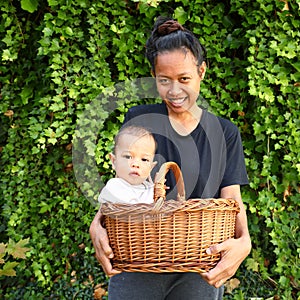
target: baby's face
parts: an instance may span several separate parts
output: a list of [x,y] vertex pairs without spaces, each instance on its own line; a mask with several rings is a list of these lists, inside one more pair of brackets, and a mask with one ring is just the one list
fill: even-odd
[[147,135],[140,137],[133,136],[129,134],[124,134],[120,136],[118,144],[115,151],[115,155],[111,155],[111,160],[114,168],[116,172],[116,177],[122,178],[131,184],[136,185],[140,184],[146,180],[149,176],[151,171],[155,164],[153,161],[155,152],[155,142],[153,138],[149,135]]

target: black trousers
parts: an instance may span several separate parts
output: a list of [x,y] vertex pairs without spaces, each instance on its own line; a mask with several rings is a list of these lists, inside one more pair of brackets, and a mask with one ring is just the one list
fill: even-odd
[[218,289],[205,282],[199,274],[195,273],[128,273],[124,272],[110,278],[108,293],[108,299],[111,300],[221,300],[223,295],[224,288],[222,287]]

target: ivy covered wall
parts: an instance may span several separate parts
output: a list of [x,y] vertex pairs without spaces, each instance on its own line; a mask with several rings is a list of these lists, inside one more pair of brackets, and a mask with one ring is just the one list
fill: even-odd
[[[270,299],[297,299],[299,295],[299,225],[300,131],[299,108],[300,66],[299,58],[300,22],[300,0],[245,0],[241,1],[179,0],[101,1],[33,0],[4,0],[1,5],[0,44],[0,117],[1,193],[0,236],[3,243],[28,239],[30,250],[16,268],[17,277],[2,276],[0,293],[6,299],[85,299],[99,297],[106,287],[107,280],[93,255],[88,229],[96,209],[82,192],[74,174],[72,152],[76,122],[89,103],[119,83],[137,78],[150,76],[149,67],[144,57],[144,46],[156,17],[161,14],[173,16],[195,33],[208,50],[209,67],[200,92],[214,113],[230,119],[239,126],[243,139],[250,186],[242,191],[249,218],[249,225],[254,249],[227,287],[226,299],[248,299],[252,297],[264,297]],[[90,151],[91,156],[96,153],[100,173],[109,178],[111,173],[106,154],[113,136],[117,129],[127,108],[139,101],[128,101],[108,117],[96,149]],[[107,117],[106,99],[103,100],[94,115]],[[87,191],[96,187],[86,186]]]

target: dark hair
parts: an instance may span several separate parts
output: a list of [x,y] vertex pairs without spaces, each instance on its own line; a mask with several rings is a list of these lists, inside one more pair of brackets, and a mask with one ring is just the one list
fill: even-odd
[[206,49],[199,41],[193,33],[185,28],[175,20],[169,17],[165,17],[159,16],[154,25],[151,35],[148,39],[146,43],[146,57],[149,61],[153,72],[155,71],[155,60],[158,54],[165,51],[170,51],[178,49],[186,49],[190,50],[196,59],[199,66],[201,65],[203,61],[206,61]]
[[152,133],[146,128],[138,126],[132,125],[127,125],[125,124],[119,131],[116,135],[114,139],[114,142],[113,153],[115,153],[116,149],[118,146],[120,138],[122,135],[126,134],[140,138],[146,136],[148,136],[153,139],[155,146],[155,151],[157,147],[157,145],[156,141]]

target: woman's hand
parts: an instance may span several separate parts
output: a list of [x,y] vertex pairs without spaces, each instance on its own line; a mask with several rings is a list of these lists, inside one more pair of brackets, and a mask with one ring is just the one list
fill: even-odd
[[112,265],[110,260],[114,257],[111,247],[109,245],[109,241],[106,229],[101,225],[101,221],[102,215],[100,211],[100,209],[95,216],[90,226],[89,232],[95,250],[95,254],[98,261],[101,265],[103,270],[106,274],[108,276],[112,276],[117,274],[121,272],[118,271],[113,269]]
[[222,243],[212,246],[207,250],[208,254],[214,254],[221,253],[221,259],[214,269],[212,269],[208,272],[201,274],[205,281],[217,288],[221,286],[229,279],[233,276],[242,262],[248,255],[251,249],[251,243],[250,238],[228,239]]

